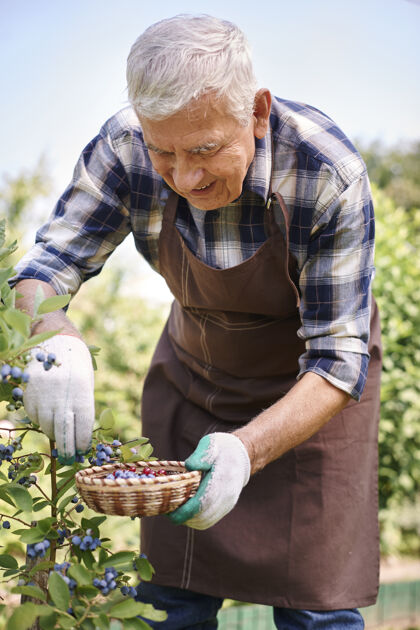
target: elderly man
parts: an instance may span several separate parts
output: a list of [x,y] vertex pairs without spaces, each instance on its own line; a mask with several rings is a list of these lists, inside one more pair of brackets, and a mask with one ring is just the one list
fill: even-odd
[[[71,183],[37,236],[37,243],[17,266],[21,308],[29,309],[39,283],[47,295],[77,291],[81,283],[99,272],[108,256],[131,231],[138,251],[165,279],[175,298],[144,385],[142,426],[160,458],[187,459],[188,468],[205,471],[197,495],[170,515],[143,519],[142,546],[157,571],[153,582],[138,587],[138,598],[168,611],[168,620],[158,628],[216,628],[216,614],[225,597],[272,605],[277,628],[363,628],[363,621],[356,608],[376,601],[378,574],[377,477],[376,473],[380,354],[378,311],[372,297],[374,219],[367,172],[358,152],[331,119],[313,107],[272,97],[268,89],[257,89],[247,45],[242,32],[231,23],[206,16],[178,16],[153,25],[137,39],[129,54],[127,75],[130,106],[113,116],[82,152]],[[45,344],[55,352],[63,366],[51,376],[34,364],[25,399],[26,410],[57,443],[61,457],[68,460],[89,447],[93,418],[93,381],[89,352],[64,312],[47,315],[36,330],[61,327],[63,333]]]

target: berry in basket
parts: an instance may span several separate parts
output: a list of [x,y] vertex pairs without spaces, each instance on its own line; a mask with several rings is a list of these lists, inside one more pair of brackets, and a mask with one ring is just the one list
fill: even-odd
[[137,478],[141,479],[150,478],[154,478],[160,475],[167,475],[176,474],[173,472],[167,471],[164,469],[160,469],[157,471],[152,470],[149,466],[145,466],[142,471],[134,466],[130,466],[129,470],[123,470],[119,469],[115,470],[107,475],[105,479],[112,479],[121,478],[125,479],[132,478]]
[[171,512],[184,503],[197,491],[201,478],[201,473],[197,471],[187,471],[182,461],[160,461],[138,461],[134,463],[126,463],[114,462],[81,470],[76,475],[76,484],[81,495],[87,505],[92,509],[100,513],[129,516],[151,516]]

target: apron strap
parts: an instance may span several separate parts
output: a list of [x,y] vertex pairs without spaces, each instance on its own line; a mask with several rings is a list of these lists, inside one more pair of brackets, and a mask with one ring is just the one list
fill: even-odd
[[300,297],[298,289],[290,274],[291,269],[295,271],[294,275],[296,276],[296,261],[289,252],[289,235],[290,223],[289,212],[282,196],[279,192],[273,193],[272,188],[274,165],[274,147],[273,136],[271,133],[271,169],[270,178],[268,200],[267,198],[266,208],[268,215],[268,224],[269,234],[272,235],[281,229],[275,219],[275,214],[273,208],[272,202],[277,201],[282,212],[285,228],[285,232],[284,236],[286,249],[287,254],[285,258],[285,271],[288,279],[293,288],[296,298],[296,305],[298,309],[300,305]]

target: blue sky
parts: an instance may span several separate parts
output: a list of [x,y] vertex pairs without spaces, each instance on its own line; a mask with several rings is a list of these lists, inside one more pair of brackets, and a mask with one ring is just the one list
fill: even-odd
[[96,133],[105,119],[126,104],[125,77],[126,56],[133,41],[151,23],[180,12],[195,13],[205,12],[236,21],[243,29],[251,42],[258,81],[278,96],[307,102],[323,110],[336,121],[354,141],[380,139],[387,144],[420,137],[420,1],[410,0],[296,0],[292,2],[262,0],[252,2],[233,0],[144,2],[140,0],[79,0],[65,1],[0,0],[0,56],[2,143],[0,175],[31,168],[42,153],[46,156],[58,192],[67,184],[79,152]]
[[109,116],[126,104],[125,63],[131,44],[146,27],[158,20],[179,13],[208,13],[234,21],[245,31],[252,46],[257,77],[261,86],[267,87],[277,96],[306,102],[321,109],[334,119],[356,143],[377,139],[389,144],[420,138],[420,0],[298,0],[286,2],[282,0],[195,0],[146,2],[141,0],[76,0],[69,2],[48,0],[0,0],[0,33],[1,127],[0,178],[32,169],[41,155],[45,156],[56,196],[67,185],[79,153]]

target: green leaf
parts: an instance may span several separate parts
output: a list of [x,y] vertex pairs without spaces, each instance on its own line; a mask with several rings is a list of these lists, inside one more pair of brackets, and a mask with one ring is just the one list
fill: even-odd
[[0,261],[1,261],[8,257],[18,248],[17,243],[15,240],[12,244],[6,247],[0,247]]
[[115,419],[113,413],[111,409],[107,408],[101,412],[99,419],[99,424],[102,429],[107,431],[113,428],[115,423]]
[[0,326],[2,338],[2,347],[6,349],[0,350],[0,358],[1,358],[7,361],[9,357],[10,352],[10,348],[12,340],[12,336],[11,332],[4,321],[3,322],[0,317]]
[[[60,499],[68,492],[70,492],[70,496],[75,496],[73,495],[77,492],[74,488],[74,484],[67,484],[63,482],[53,502],[55,504],[57,504]],[[74,472],[72,472],[71,476],[74,477]],[[60,484],[57,485],[60,486]]]
[[31,317],[22,311],[15,309],[9,309],[3,312],[4,319],[10,327],[18,332],[26,339],[30,334]]
[[111,630],[123,630],[123,626],[119,621],[115,620],[111,620],[109,628]]
[[135,565],[142,580],[147,581],[151,581],[152,577],[155,572],[153,567],[147,559],[139,557],[135,561]]
[[89,519],[90,527],[95,528],[99,527],[99,526],[107,520],[107,517],[105,516],[98,516],[96,517],[91,517],[93,518]]
[[6,487],[2,486],[13,500],[18,508],[25,512],[29,512],[32,511],[32,497],[28,490],[19,485],[15,484],[10,484]]
[[7,350],[8,352],[10,335],[9,334],[2,331],[1,333],[0,331],[0,355],[4,355],[7,356],[6,354]]
[[75,579],[80,586],[91,584],[92,580],[91,574],[86,568],[79,564],[77,565],[73,565],[68,569],[67,574],[74,579]]
[[34,335],[22,344],[19,349],[19,354],[34,347],[38,345],[42,342],[54,336],[60,332],[60,330],[56,330],[54,331],[44,332]]
[[14,503],[9,497],[6,490],[7,486],[8,485],[4,486],[1,486],[0,489],[0,499],[4,501],[8,504],[14,507],[15,507],[15,504]]
[[29,474],[40,472],[44,467],[44,460],[42,456],[36,453],[35,453],[31,455],[30,460],[30,465],[26,470],[28,475]]
[[20,568],[16,569],[10,569],[4,570],[3,577],[5,578],[9,577],[14,576],[20,573]]
[[148,443],[148,438],[141,437],[137,439],[130,441],[126,443],[121,446],[121,456],[124,462],[129,461],[133,461],[133,458],[138,458],[138,452],[135,454],[130,450],[135,447],[137,451],[139,451],[138,447],[142,446]]
[[41,616],[40,622],[39,622],[41,630],[54,630],[54,629],[56,625],[57,618],[57,614],[54,612],[42,617]]
[[33,307],[33,320],[37,317],[40,304],[41,304],[44,299],[44,292],[40,284],[39,286],[38,284],[35,294],[34,302]]
[[[21,532],[20,537],[21,542],[28,544],[32,544],[43,541],[45,538],[45,534],[37,528],[31,528],[33,529],[21,530],[17,530]],[[14,533],[17,534],[17,531]]]
[[98,595],[98,590],[96,587],[89,585],[84,585],[78,587],[77,591],[79,595],[83,595],[89,597],[87,598],[91,599]]
[[53,568],[54,564],[54,562],[50,561],[42,561],[38,563],[29,571],[29,575],[31,576],[40,571],[44,571]]
[[29,597],[43,601],[46,601],[47,599],[46,595],[42,589],[37,586],[27,585],[19,586],[14,587],[11,591],[12,593],[26,595]]
[[25,630],[31,627],[37,617],[37,613],[36,608],[34,603],[27,602],[15,609],[7,623],[6,630]]
[[144,445],[139,448],[139,452],[138,454],[141,460],[148,460],[151,455],[153,451],[153,447],[150,443]]
[[70,616],[60,614],[58,617],[58,621],[60,630],[70,630],[74,629],[75,625],[75,620]]
[[85,565],[88,569],[92,570],[95,562],[95,558],[90,550],[82,551],[78,550],[78,552]]
[[15,558],[8,554],[3,554],[1,555],[0,556],[0,567],[6,568],[9,569],[15,569],[19,566]]
[[140,615],[156,621],[164,621],[167,617],[166,612],[156,610],[152,605],[134,601],[134,600],[130,598],[122,601],[113,606],[110,611],[110,616],[119,619],[126,619]]
[[74,477],[75,472],[73,468],[70,469],[66,468],[65,470],[61,470],[61,472],[57,475],[60,479],[58,486],[60,488],[64,485],[66,481],[70,479],[71,477],[75,478]]
[[31,602],[26,602],[14,610],[6,625],[6,630],[26,630],[31,627],[38,616],[51,614],[51,608],[45,604],[41,605],[37,605]]
[[77,592],[80,595],[86,596],[90,599],[92,599],[98,595],[98,589],[95,587],[91,585],[84,585],[78,587]]
[[50,505],[50,502],[45,500],[42,500],[36,504],[33,508],[33,512],[37,512]]
[[71,295],[67,294],[65,295],[60,295],[54,296],[47,298],[40,303],[38,310],[38,314],[44,314],[58,310],[64,308],[69,302],[71,298]]
[[88,347],[91,354],[92,363],[94,371],[95,370],[97,370],[97,366],[96,357],[99,353],[100,352],[100,348],[96,346],[92,345],[89,345]]
[[14,241],[9,245],[5,247],[1,247],[0,252],[0,260],[3,260],[8,257],[14,252],[18,249],[17,241]]
[[110,616],[119,619],[124,619],[134,617],[143,613],[143,610],[145,605],[130,598],[125,600],[121,601],[112,607],[110,611]]
[[100,517],[86,518],[82,517],[81,521],[81,525],[84,530],[92,529],[93,535],[99,537],[100,535],[99,527],[105,520],[106,522],[106,517]]
[[95,618],[95,622],[90,619],[91,618],[86,618],[83,622],[81,626],[80,625],[81,630],[98,630],[98,628],[96,624],[96,619],[98,618]]
[[68,609],[70,601],[70,595],[69,590],[67,585],[59,574],[55,572],[51,572],[48,581],[48,587],[49,593],[53,601],[57,608],[64,611]]
[[8,267],[10,268],[0,268],[0,286],[4,283],[13,275],[14,271],[13,267]]
[[155,621],[163,621],[167,619],[167,615],[166,611],[156,609],[152,604],[143,604],[143,610],[140,614],[148,619]]
[[42,531],[45,534],[50,530],[51,526],[55,523],[56,519],[53,517],[46,517],[46,518],[39,520],[37,526],[41,532]]
[[124,622],[124,630],[152,630],[152,628],[148,623],[141,619],[136,617],[130,619],[126,619]]
[[57,509],[59,512],[63,511],[66,506],[70,503],[74,495],[74,492],[72,492],[67,496],[58,504]]
[[11,341],[10,345],[13,350],[14,354],[20,354],[20,348],[26,341],[26,337],[18,331],[15,329],[11,329]]
[[98,617],[94,620],[99,630],[109,630],[109,620],[106,614],[102,613],[100,613]]
[[[16,293],[15,289],[11,289],[7,283],[1,287],[1,297],[4,304],[7,308],[15,308],[16,297]],[[0,254],[0,261],[1,259],[1,252]]]
[[128,564],[132,564],[134,556],[134,552],[128,552],[122,551],[114,554],[108,557],[105,562],[101,563],[104,568],[113,567],[117,569],[127,565]]

